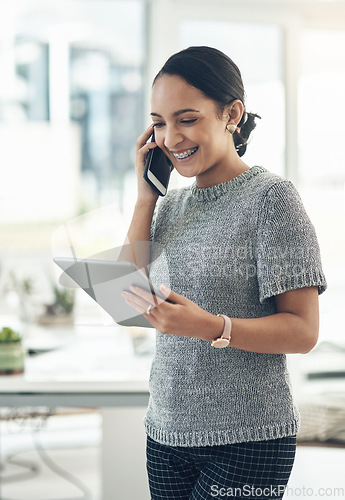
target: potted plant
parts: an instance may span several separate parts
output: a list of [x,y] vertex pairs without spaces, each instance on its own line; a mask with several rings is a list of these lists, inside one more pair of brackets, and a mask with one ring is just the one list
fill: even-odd
[[0,375],[20,374],[24,372],[25,356],[22,341],[22,337],[15,331],[12,328],[4,326],[0,332]]
[[63,288],[53,285],[53,292],[54,300],[50,303],[45,305],[45,310],[43,314],[38,317],[38,323],[46,325],[63,324],[69,324],[73,323],[73,314],[75,302],[75,295],[74,290]]

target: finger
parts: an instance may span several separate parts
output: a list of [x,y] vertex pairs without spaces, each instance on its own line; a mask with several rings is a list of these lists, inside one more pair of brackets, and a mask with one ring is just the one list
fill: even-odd
[[120,294],[127,300],[129,300],[138,304],[145,308],[147,308],[150,304],[153,305],[153,300],[149,301],[138,295],[137,294],[125,291],[124,291]]
[[142,168],[144,168],[147,156],[150,150],[156,148],[157,146],[158,145],[154,142],[148,142],[137,151],[137,160],[139,165],[142,165]]
[[138,312],[138,313],[143,314],[145,313],[146,309],[145,309],[139,305],[127,299],[126,298],[126,303]]
[[146,157],[147,155],[150,150],[156,148],[157,146],[158,145],[154,142],[148,142],[140,148],[138,152],[139,157],[147,158]]
[[137,140],[137,148],[138,150],[142,148],[147,142],[150,137],[151,136],[152,136],[154,128],[152,123],[144,132],[145,133],[141,134]]
[[135,286],[131,286],[130,289],[133,293],[141,297],[154,306],[161,304],[164,300],[156,295],[152,293]]
[[126,299],[126,303],[130,306],[140,314],[141,314],[149,321],[152,326],[152,327],[157,328],[158,324],[156,319],[152,313],[153,311],[154,313],[155,308],[151,306],[148,306],[152,308],[148,311],[148,308],[145,309],[140,305],[130,299]]
[[160,285],[160,290],[169,302],[178,303],[182,304],[183,302],[184,304],[187,299],[185,297],[173,291],[167,287],[163,284]]
[[147,311],[147,310],[150,305],[150,304],[143,300],[132,294],[125,293],[121,294],[125,297],[126,303],[142,314]]

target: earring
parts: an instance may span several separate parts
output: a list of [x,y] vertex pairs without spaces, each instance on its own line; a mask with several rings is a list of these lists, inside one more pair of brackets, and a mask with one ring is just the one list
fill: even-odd
[[233,123],[229,123],[226,127],[229,132],[231,135],[234,134],[235,131],[237,127],[237,125]]

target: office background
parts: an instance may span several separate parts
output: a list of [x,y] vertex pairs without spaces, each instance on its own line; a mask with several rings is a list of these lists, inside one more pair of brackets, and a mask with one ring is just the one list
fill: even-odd
[[[134,156],[136,139],[149,122],[149,97],[152,78],[168,56],[179,49],[194,44],[211,45],[225,51],[241,68],[247,94],[247,108],[262,116],[244,159],[250,165],[258,164],[289,178],[296,184],[318,233],[325,270],[329,281],[329,291],[321,300],[322,321],[321,336],[331,338],[341,336],[341,306],[345,301],[345,218],[344,214],[345,152],[344,130],[345,100],[343,89],[345,85],[345,6],[343,1],[293,0],[232,1],[156,0],[47,0],[0,0],[0,169],[0,262],[3,268],[15,273],[19,282],[31,279],[33,294],[39,295],[51,270],[49,261],[54,250],[54,236],[68,220],[72,225],[80,255],[94,247],[103,249],[122,242],[135,197]],[[3,275],[2,292],[11,286]],[[4,297],[0,308],[12,307]],[[184,180],[173,177],[174,185],[182,185]]]

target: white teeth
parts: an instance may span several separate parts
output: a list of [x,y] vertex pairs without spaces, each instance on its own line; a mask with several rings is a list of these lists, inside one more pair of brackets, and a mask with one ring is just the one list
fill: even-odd
[[187,157],[193,155],[191,154],[195,153],[198,148],[199,147],[197,147],[190,150],[188,150],[182,153],[177,154],[173,153],[173,156],[178,159],[183,159]]

